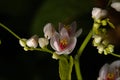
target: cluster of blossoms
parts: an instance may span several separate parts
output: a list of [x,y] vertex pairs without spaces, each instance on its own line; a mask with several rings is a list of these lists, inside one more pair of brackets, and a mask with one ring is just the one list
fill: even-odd
[[[94,19],[93,30],[92,28],[93,33],[93,37],[92,35],[93,41],[93,46],[94,46],[98,49],[98,53],[102,54],[103,52],[105,55],[109,54],[114,53],[115,45],[116,45],[116,41],[111,39],[113,36],[115,39],[116,34],[115,33],[117,32],[115,32],[117,28],[117,26],[111,22],[113,20],[110,20],[109,15],[109,11],[107,9],[103,9],[98,7],[94,7],[92,11],[92,18]],[[104,65],[102,67],[99,72],[99,76],[97,80],[120,80],[120,60],[118,60],[111,63],[112,64],[107,64],[107,63]],[[118,12],[120,12],[120,2],[116,0],[111,0],[110,6],[108,6]],[[117,38],[119,37],[118,35]]]
[[93,20],[94,18],[93,31],[93,44],[96,48],[97,46],[98,52],[99,53],[101,53],[99,54],[104,53],[106,55],[113,52],[114,50],[114,45],[111,44],[107,37],[109,36],[107,36],[108,32],[108,27],[107,27],[105,26],[109,26],[109,28],[110,28],[114,29],[113,25],[111,28],[109,25],[111,25],[111,22],[110,24],[109,19],[105,18],[107,14],[107,11],[105,10],[100,9],[102,8],[93,8],[92,14]]
[[97,80],[120,80],[120,60],[117,60],[111,63],[112,64],[107,64],[107,63],[103,65],[101,69],[100,68],[99,76]]
[[[116,28],[110,21],[108,17],[107,19],[108,13],[109,12],[105,9],[103,9],[96,7],[94,7],[92,11],[92,18],[94,19],[93,30],[93,44],[96,48],[97,46],[98,52],[99,53],[101,53],[99,54],[104,53],[106,55],[114,52],[114,44],[112,44],[112,43],[109,39],[110,34],[109,36],[109,30],[110,30],[114,29],[113,30]],[[115,10],[120,12],[120,2],[112,1],[111,6],[111,8],[115,9]]]
[[36,35],[32,36],[32,37],[28,39],[24,38],[19,41],[20,45],[25,48],[23,49],[26,51],[30,50],[27,48],[37,48],[38,44],[39,44],[40,47],[43,48],[48,45],[49,41],[48,43],[48,39],[44,38],[40,38]]
[[[74,49],[76,45],[77,39],[77,37],[81,34],[82,30],[83,29],[79,29],[76,33],[76,29],[77,27],[76,22],[74,22],[71,24],[66,26],[61,23],[59,23],[59,32],[57,32],[51,23],[49,23],[45,25],[43,30],[44,34],[44,37],[42,38],[40,38],[36,35],[33,36],[29,39],[21,39],[20,41],[20,45],[24,47],[24,50],[28,50],[28,48],[36,48],[38,47],[38,43],[39,45],[42,49],[46,47],[49,43],[49,41],[51,46],[55,51],[54,53],[58,55],[65,54],[67,55],[71,53]],[[53,58],[55,58],[55,56],[53,53]]]

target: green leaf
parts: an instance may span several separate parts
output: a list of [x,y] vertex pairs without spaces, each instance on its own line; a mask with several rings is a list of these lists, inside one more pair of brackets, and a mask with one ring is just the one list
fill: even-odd
[[59,60],[59,75],[61,80],[71,80],[71,75],[73,64],[73,60],[72,56],[61,56]]
[[[55,28],[58,28],[58,23],[61,22],[67,25],[68,24],[74,21],[75,20],[79,20],[80,22],[80,18],[82,22],[79,23],[83,23],[79,25],[82,26],[82,25],[85,20],[85,25],[87,22],[86,22],[88,19],[87,17],[87,20],[85,19],[86,15],[84,15],[91,11],[92,7],[92,3],[91,0],[43,0],[43,1],[42,5],[38,6],[38,9],[35,14],[33,18],[33,22],[32,20],[30,32],[32,34],[36,34],[42,36],[43,36],[43,28],[45,25],[45,24],[49,23],[49,22],[53,24]],[[85,26],[88,28],[88,25]]]

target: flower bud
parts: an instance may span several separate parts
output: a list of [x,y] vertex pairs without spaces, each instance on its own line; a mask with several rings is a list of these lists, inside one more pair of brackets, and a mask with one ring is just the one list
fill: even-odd
[[104,46],[103,45],[99,45],[98,47],[97,45],[98,53],[102,54],[104,50]]
[[52,58],[58,60],[59,59],[59,55],[55,53],[53,53]]
[[26,41],[27,46],[30,47],[36,48],[38,44],[38,37],[39,36],[35,35],[33,36],[29,39]]
[[52,25],[53,24],[49,23],[47,24],[46,24],[43,31],[44,31],[44,35],[46,39],[47,38],[50,39],[53,35],[55,31],[55,30]]
[[23,47],[27,46],[26,45],[26,43],[27,39],[24,38],[19,40],[19,44]]
[[40,47],[43,48],[49,44],[49,42],[47,38],[39,38],[38,41]]
[[94,9],[93,7],[92,13],[92,17],[97,20],[102,18],[106,17],[107,13],[107,11],[100,8],[95,7]]

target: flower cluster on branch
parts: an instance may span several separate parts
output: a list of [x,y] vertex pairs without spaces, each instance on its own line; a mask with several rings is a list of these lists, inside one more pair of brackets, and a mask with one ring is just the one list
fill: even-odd
[[[23,48],[25,51],[32,50],[30,51],[35,50],[51,53],[53,59],[59,60],[59,75],[61,80],[71,80],[71,75],[73,67],[73,65],[75,65],[75,69],[76,75],[78,80],[82,80],[82,76],[80,70],[80,64],[79,60],[81,55],[91,38],[92,38],[93,41],[92,42],[93,46],[97,48],[98,52],[98,53],[106,55],[110,54],[115,56],[120,57],[120,55],[119,54],[115,54],[115,51],[116,45],[120,45],[120,33],[119,35],[120,28],[120,24],[117,18],[117,22],[116,20],[116,16],[112,15],[111,14],[110,9],[114,10],[115,12],[120,13],[120,1],[114,0],[109,0],[107,6],[104,8],[99,7],[95,7],[92,9],[91,16],[94,22],[93,21],[93,26],[92,28],[79,48],[77,52],[74,56],[72,55],[70,55],[73,51],[77,43],[77,38],[81,35],[82,31],[82,28],[81,28],[77,30],[77,25],[76,21],[74,21],[70,24],[69,25],[65,25],[61,23],[60,22],[57,30],[56,30],[53,25],[52,23],[47,23],[44,27],[43,29],[44,37],[39,37],[38,35],[34,35],[28,39],[24,38],[21,38],[17,35],[11,30],[1,23],[0,22],[0,26],[7,30],[9,32],[18,39],[19,39],[19,43]],[[105,64],[100,70],[98,80],[120,80],[120,61],[118,60],[110,64]],[[49,44],[53,50],[50,50],[48,47]],[[1,45],[1,40],[0,43]]]

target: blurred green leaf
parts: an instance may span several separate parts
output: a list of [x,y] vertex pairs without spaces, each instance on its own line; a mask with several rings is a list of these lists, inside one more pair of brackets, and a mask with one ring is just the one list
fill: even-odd
[[36,34],[44,36],[43,35],[43,28],[45,24],[49,22],[54,24],[55,27],[58,27],[58,22],[62,22],[66,24],[71,23],[72,21],[77,19],[81,17],[86,13],[88,13],[91,9],[92,5],[91,7],[91,0],[47,0],[43,2],[42,6],[39,7],[37,11],[33,20],[33,23],[31,23],[31,34]]
[[4,14],[8,14],[13,16],[17,16],[26,15],[27,13],[31,8],[32,1],[28,0],[4,0],[0,1],[0,13]]

